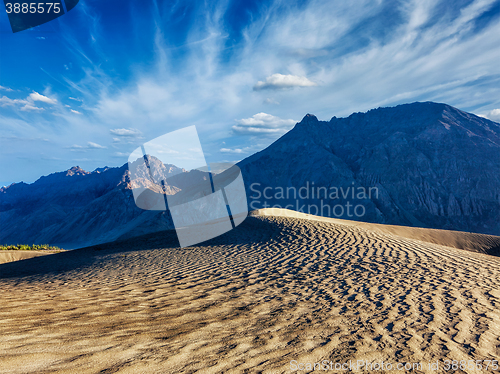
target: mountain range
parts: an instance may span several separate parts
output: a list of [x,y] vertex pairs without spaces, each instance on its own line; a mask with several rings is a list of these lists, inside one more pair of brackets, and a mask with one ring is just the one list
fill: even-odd
[[[265,149],[239,162],[245,184],[250,209],[277,206],[340,218],[370,222],[475,232],[500,235],[500,124],[457,109],[448,105],[430,102],[419,102],[388,108],[380,108],[342,118],[333,117],[330,121],[320,121],[313,115],[307,115],[291,130]],[[112,241],[173,228],[169,212],[145,211],[136,207],[131,190],[146,184],[140,179],[130,180],[127,163],[119,168],[100,168],[88,173],[79,167],[42,177],[32,184],[16,183],[0,189],[0,244],[47,243],[70,248]],[[165,193],[172,194],[187,188],[194,181],[208,176],[200,171],[187,171],[172,165],[165,165],[152,156],[150,160],[161,175],[154,178],[169,177]]]
[[[66,248],[72,248],[84,245],[112,241],[129,233],[133,234],[141,231],[169,229],[173,226],[167,212],[144,211],[136,207],[131,189],[138,187],[141,182],[140,178],[131,183],[128,173],[128,164],[115,168],[100,168],[90,172],[85,171],[77,166],[65,171],[42,177],[32,184],[16,183],[0,189],[0,243],[55,243]],[[182,173],[182,169],[156,161],[158,164],[156,170],[161,170],[167,175]]]
[[[373,191],[370,200],[350,194],[335,200],[329,205],[363,205],[366,213],[361,217],[347,215],[346,208],[343,215],[329,214],[341,218],[391,224],[475,232],[500,235],[500,124],[457,109],[448,105],[430,102],[418,102],[389,108],[379,108],[363,113],[355,113],[346,118],[333,118],[329,121],[319,121],[314,115],[308,115],[290,131],[267,148],[243,160],[239,164],[246,182],[259,184],[257,188],[248,188],[249,203],[258,209],[264,203],[297,206],[295,199],[255,199],[267,186],[276,191],[276,186],[287,187],[324,186],[342,191],[352,188],[356,191]],[[299,209],[302,204],[321,206],[318,199],[299,199]]]

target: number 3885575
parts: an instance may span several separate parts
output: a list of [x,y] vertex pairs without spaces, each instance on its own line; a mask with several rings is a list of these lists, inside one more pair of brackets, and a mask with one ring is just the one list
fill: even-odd
[[25,13],[23,14],[30,13],[61,13],[60,3],[6,3],[6,9],[7,13]]

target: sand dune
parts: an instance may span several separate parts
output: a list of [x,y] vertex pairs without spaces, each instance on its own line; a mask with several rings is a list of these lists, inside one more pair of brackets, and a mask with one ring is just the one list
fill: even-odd
[[[0,265],[0,373],[291,373],[290,362],[313,363],[326,360],[338,363],[360,360],[389,363],[424,363],[419,371],[395,370],[389,372],[444,372],[442,360],[483,360],[500,358],[500,258],[477,252],[493,250],[499,238],[475,236],[465,233],[449,233],[443,238],[437,230],[427,231],[356,223],[315,217],[291,218],[282,211],[259,211],[231,232],[197,246],[179,249],[174,231],[115,243]],[[490,368],[486,370],[457,369],[458,373],[499,372]],[[441,360],[439,371],[429,370],[427,362]],[[470,250],[444,246],[447,241]],[[426,241],[414,240],[421,232]]]
[[2,250],[0,253],[0,264],[9,262],[22,260],[31,258],[41,256],[52,254],[57,252],[47,251],[33,251],[11,250]]
[[271,215],[285,217],[304,219],[341,224],[358,227],[385,234],[391,234],[406,238],[419,240],[422,241],[470,251],[500,256],[500,237],[498,236],[448,230],[431,229],[412,227],[359,222],[316,216],[286,209],[269,208],[252,211],[250,215],[256,216],[264,216]]

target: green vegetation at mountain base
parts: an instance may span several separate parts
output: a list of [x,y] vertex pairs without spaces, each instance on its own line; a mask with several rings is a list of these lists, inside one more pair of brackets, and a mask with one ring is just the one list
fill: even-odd
[[45,250],[54,251],[64,251],[64,249],[46,244],[37,245],[33,244],[33,245],[18,244],[16,245],[0,245],[0,250],[22,250],[27,251],[34,250],[41,251]]

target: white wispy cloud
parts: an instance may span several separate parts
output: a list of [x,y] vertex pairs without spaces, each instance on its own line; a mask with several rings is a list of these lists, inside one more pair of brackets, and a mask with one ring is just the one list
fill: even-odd
[[500,122],[500,109],[494,109],[481,116],[496,122]]
[[240,148],[222,148],[221,147],[220,152],[224,153],[235,154],[239,154],[246,153],[246,151],[244,149]]
[[4,96],[0,98],[0,106],[7,106],[24,105],[28,104],[28,101],[21,99],[12,99],[8,97]]
[[43,108],[37,107],[29,103],[28,103],[20,108],[21,111],[42,111],[45,109]]
[[81,115],[82,113],[76,110],[71,109],[71,112],[77,114]]
[[237,125],[232,126],[232,129],[235,134],[242,135],[257,135],[280,134],[289,130],[297,121],[290,119],[284,119],[262,112],[256,114],[249,118],[237,120]]
[[266,98],[264,101],[265,104],[277,105],[281,104],[278,101],[272,98]]
[[69,147],[71,150],[76,151],[84,151],[92,149],[104,149],[108,148],[97,143],[88,141],[86,145],[81,145],[75,144]]
[[[363,0],[342,3],[314,0],[302,7],[276,2],[265,8],[242,30],[243,38],[230,59],[226,58],[228,52],[225,14],[228,4],[201,5],[195,10],[203,15],[188,32],[185,44],[173,48],[167,40],[166,31],[158,26],[153,36],[156,60],[151,69],[143,70],[124,86],[110,88],[113,82],[95,61],[90,60],[91,51],[75,41],[73,46],[83,65],[87,64],[85,78],[78,82],[68,82],[92,106],[87,109],[98,121],[111,127],[138,128],[147,136],[150,131],[156,134],[174,129],[182,123],[199,123],[199,132],[226,132],[232,118],[241,118],[241,113],[259,112],[264,104],[281,104],[274,114],[282,118],[298,118],[309,112],[328,118],[380,106],[412,101],[435,100],[459,106],[476,104],[500,90],[491,86],[487,94],[474,95],[474,101],[464,102],[472,82],[495,70],[499,55],[499,23],[493,23],[484,31],[464,36],[471,27],[471,20],[491,5],[492,1],[479,1],[462,9],[459,16],[436,17],[436,3],[429,1],[410,1],[393,7],[398,22],[383,24],[388,3]],[[176,48],[183,51],[182,63],[177,65]],[[366,20],[366,28],[360,31],[356,27]],[[155,12],[157,25],[162,25],[161,16]],[[233,135],[241,135],[244,130],[237,127]],[[315,86],[312,90],[290,88]],[[372,37],[364,37],[363,30]],[[268,97],[271,90],[274,98]],[[387,36],[382,40],[379,34]]]
[[102,149],[107,148],[94,142],[88,142],[87,145],[88,148],[93,149]]
[[34,102],[38,101],[53,105],[57,103],[57,100],[48,97],[40,94],[39,93],[34,91],[34,92],[29,95],[27,99],[28,100],[30,100]]
[[[238,118],[238,113],[262,110],[260,105],[280,103],[280,110],[275,113],[283,118],[298,118],[309,112],[329,118],[333,115],[348,115],[354,111],[367,110],[374,107],[418,100],[431,100],[447,102],[453,105],[476,105],[481,95],[474,95],[474,102],[465,103],[464,99],[471,83],[495,68],[499,53],[495,43],[500,42],[500,37],[492,37],[500,29],[497,22],[481,33],[462,36],[470,27],[470,17],[444,17],[434,25],[421,27],[435,18],[436,6],[433,2],[409,2],[394,9],[400,12],[400,20],[390,25],[372,21],[384,17],[386,3],[357,0],[340,4],[323,1],[312,1],[306,6],[296,8],[292,5],[282,12],[280,3],[274,3],[244,29],[241,45],[229,63],[222,56],[227,53],[224,36],[225,25],[220,19],[226,9],[219,7],[217,16],[208,11],[206,18],[190,31],[184,47],[188,52],[181,66],[172,66],[173,52],[165,41],[162,30],[158,29],[155,38],[158,65],[149,72],[141,72],[137,80],[118,90],[103,89],[93,110],[101,122],[132,125],[147,122],[151,128],[158,128],[164,124],[196,121],[211,127],[211,131],[221,131],[230,118]],[[353,29],[364,20],[370,20],[365,32],[375,34],[385,27],[390,29],[385,40],[353,38]],[[477,14],[488,7],[489,1],[472,8],[464,8],[463,13]],[[289,88],[314,86],[311,90],[294,90]],[[276,93],[271,101],[266,95],[270,90]],[[217,130],[212,127],[213,121],[219,124]],[[95,71],[96,80],[102,72]],[[212,113],[218,113],[215,121]]]
[[19,108],[20,111],[27,112],[33,111],[36,112],[43,111],[44,109],[45,108],[36,107],[33,102],[33,101],[21,99],[11,99],[5,96],[4,96],[0,98],[0,106],[3,107],[7,106],[11,107],[15,107]]
[[116,129],[110,129],[110,133],[117,136],[128,137],[138,137],[142,135],[142,132],[137,129],[133,128],[127,128],[129,129],[123,128],[118,128]]
[[40,94],[36,92],[32,92],[26,99],[12,99],[8,97],[4,96],[0,98],[0,106],[3,107],[7,106],[17,108],[21,111],[26,112],[39,112],[44,110],[44,108],[38,107],[35,104],[35,102],[42,102],[53,105],[57,103],[57,100],[48,97]]
[[265,81],[258,81],[253,88],[255,91],[269,89],[273,90],[297,87],[310,87],[318,85],[305,77],[293,75],[285,75],[277,73],[266,78]]
[[5,87],[0,85],[0,90],[3,90],[8,92],[12,92],[14,90],[8,87]]

